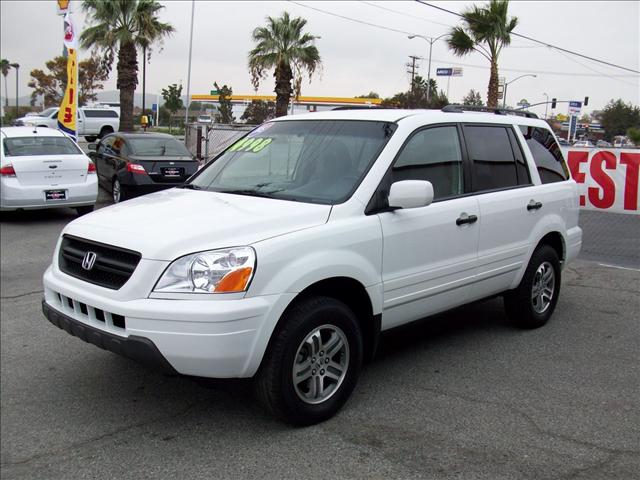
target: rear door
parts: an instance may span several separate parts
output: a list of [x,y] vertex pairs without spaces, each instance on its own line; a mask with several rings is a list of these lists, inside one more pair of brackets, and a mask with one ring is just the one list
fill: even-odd
[[528,166],[512,125],[482,124],[464,124],[463,130],[468,153],[472,168],[472,189],[479,203],[480,214],[478,256],[478,281],[475,292],[482,297],[501,292],[510,288],[519,270],[527,260],[532,231],[541,214],[537,206],[539,199],[539,187],[533,185]]
[[405,144],[382,183],[379,191],[387,191],[393,182],[404,180],[429,180],[434,187],[434,202],[426,207],[378,213],[383,232],[383,272],[382,277],[384,293],[383,328],[388,328],[420,318],[471,300],[473,291],[468,287],[473,283],[476,271],[478,236],[478,202],[474,196],[465,195],[464,156],[459,127],[453,124],[425,128],[414,132]]

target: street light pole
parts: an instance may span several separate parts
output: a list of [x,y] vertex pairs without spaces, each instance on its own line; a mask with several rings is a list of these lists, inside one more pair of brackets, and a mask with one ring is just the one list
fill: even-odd
[[434,38],[420,35],[409,35],[408,38],[411,39],[416,38],[421,38],[426,41],[430,44],[429,50],[428,65],[427,92],[427,103],[430,99],[430,90],[431,92],[430,83],[430,75],[431,67],[432,51],[433,43],[434,43],[441,38],[450,35],[447,33]]
[[542,94],[546,97],[545,110],[545,120],[547,119],[547,115],[548,105],[549,98],[548,94],[544,93]]
[[191,72],[192,52],[193,30],[194,18],[195,4],[195,0],[192,0],[191,22],[190,31],[189,53],[188,60],[188,65],[187,88],[187,102],[185,110],[185,140],[187,137],[187,132],[188,116],[190,100],[190,80]]
[[534,74],[525,74],[520,76],[509,82],[505,82],[504,89],[503,104],[503,108],[507,107],[506,106],[507,89],[508,85],[522,78],[527,77],[532,77],[536,78],[538,76]]

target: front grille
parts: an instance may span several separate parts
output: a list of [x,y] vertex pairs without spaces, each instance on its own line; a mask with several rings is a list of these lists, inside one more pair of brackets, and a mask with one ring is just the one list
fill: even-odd
[[[116,290],[124,285],[134,272],[141,258],[141,254],[137,252],[76,237],[65,234],[62,241],[59,253],[59,267],[64,273],[88,282],[108,288]],[[96,258],[92,268],[88,270],[82,266],[86,252],[95,252]]]

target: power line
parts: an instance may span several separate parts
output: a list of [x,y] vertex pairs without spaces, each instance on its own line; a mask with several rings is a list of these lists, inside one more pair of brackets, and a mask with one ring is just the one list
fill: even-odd
[[445,27],[450,28],[450,25],[430,20],[403,12],[389,8],[378,5],[367,1],[361,0],[361,3],[383,10],[401,15],[415,20],[419,20],[428,23],[430,23]]
[[[557,50],[584,58],[592,61],[610,66],[616,68],[640,74],[640,71],[635,70],[625,67],[592,57],[544,42],[515,32],[511,32],[511,35],[519,37],[542,45]],[[429,3],[423,0],[415,0],[416,2],[426,6],[446,12],[464,19],[466,19],[465,15]]]

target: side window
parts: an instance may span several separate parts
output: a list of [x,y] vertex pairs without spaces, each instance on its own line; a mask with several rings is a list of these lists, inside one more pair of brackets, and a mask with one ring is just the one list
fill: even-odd
[[122,147],[125,140],[121,137],[117,137],[117,136],[113,138],[111,149],[111,153],[116,156],[120,156],[122,151]]
[[508,133],[512,146],[512,148],[516,162],[516,169],[518,181],[518,185],[531,185],[531,179],[528,166],[519,142],[513,130],[508,128]]
[[100,154],[112,154],[112,145],[114,138],[113,136],[104,139],[100,142],[97,148],[97,153]]
[[519,184],[515,159],[509,136],[507,127],[488,125],[464,125],[464,134],[470,157],[473,164],[474,191],[481,191],[513,187]]
[[569,172],[562,155],[560,148],[551,132],[546,129],[538,127],[520,126],[521,131],[532,154],[542,183],[550,183],[569,180]]
[[457,128],[453,126],[443,126],[424,129],[414,134],[403,148],[392,168],[392,181],[411,180],[426,180],[432,183],[434,190],[434,199],[440,199],[461,194],[463,193],[463,182],[462,157]]

